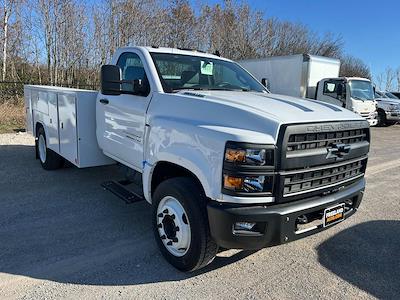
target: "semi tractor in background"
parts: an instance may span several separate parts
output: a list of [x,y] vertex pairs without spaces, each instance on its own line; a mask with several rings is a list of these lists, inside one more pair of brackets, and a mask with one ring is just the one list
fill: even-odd
[[366,168],[370,143],[370,129],[367,121],[351,111],[325,103],[269,93],[265,87],[235,62],[214,55],[186,50],[152,47],[130,47],[117,50],[110,64],[101,67],[101,92],[56,87],[26,85],[24,89],[27,118],[27,130],[36,138],[36,156],[45,170],[60,169],[66,160],[79,168],[113,164],[118,163],[125,171],[122,180],[106,180],[102,186],[130,204],[144,199],[152,205],[151,221],[156,242],[165,258],[178,269],[185,271],[200,269],[212,261],[220,248],[255,249],[286,243],[317,233],[346,219],[357,211],[364,193]]
[[340,60],[326,57],[303,54],[297,55],[271,57],[260,59],[252,59],[239,61],[239,63],[260,81],[273,93],[312,99],[346,108],[360,115],[368,121],[371,127],[377,125],[377,118],[376,105],[374,101],[374,91],[370,79],[351,77],[339,77],[340,65]]

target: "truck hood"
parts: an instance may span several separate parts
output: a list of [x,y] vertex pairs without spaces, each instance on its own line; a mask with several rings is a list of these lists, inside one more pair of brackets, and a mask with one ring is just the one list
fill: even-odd
[[[400,108],[400,100],[391,99],[387,98],[377,98],[375,100],[377,104],[378,108],[380,108],[384,110],[393,110],[391,109],[399,110]],[[389,107],[391,106],[395,106],[395,108]]]
[[282,124],[311,122],[332,121],[357,120],[364,120],[360,116],[346,109],[324,102],[275,94],[255,92],[223,91],[190,91],[180,91],[179,94],[201,98],[205,101],[214,102],[246,111],[252,113],[262,114],[265,118],[272,119]]
[[399,100],[386,98],[378,98],[374,100],[379,104],[377,105],[381,104],[392,105],[396,105],[400,104],[400,98]]

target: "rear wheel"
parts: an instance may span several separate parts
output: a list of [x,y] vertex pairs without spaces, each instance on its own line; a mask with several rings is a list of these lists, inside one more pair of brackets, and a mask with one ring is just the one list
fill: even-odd
[[157,188],[153,197],[153,226],[155,238],[161,252],[167,261],[179,270],[186,271],[193,271],[202,268],[211,262],[215,257],[218,251],[218,247],[211,237],[208,222],[206,207],[206,197],[195,181],[189,178],[180,177],[169,179],[161,183]]
[[38,130],[37,136],[36,149],[38,156],[39,159],[42,166],[45,170],[54,170],[62,167],[64,162],[64,159],[56,153],[47,147],[45,132],[42,126]]

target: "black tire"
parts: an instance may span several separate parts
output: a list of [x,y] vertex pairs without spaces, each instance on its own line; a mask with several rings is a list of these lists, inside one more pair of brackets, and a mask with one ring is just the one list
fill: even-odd
[[386,115],[385,111],[384,111],[380,109],[379,111],[378,109],[378,123],[377,125],[382,127],[386,125],[387,121],[386,119]]
[[[36,151],[36,152],[42,167],[46,170],[54,170],[58,169],[62,167],[64,163],[64,159],[56,153],[47,147],[46,136],[43,127],[39,127],[37,134]],[[43,137],[46,149],[44,157],[41,157],[41,152],[39,144],[40,144],[39,139],[40,141],[41,135]]]
[[[213,261],[218,251],[218,246],[211,237],[209,227],[206,206],[206,198],[203,192],[192,178],[178,177],[166,180],[159,185],[156,189],[153,198],[153,229],[156,241],[164,258],[177,269],[187,272],[198,270],[204,267]],[[167,196],[174,197],[181,205],[185,211],[189,222],[191,234],[190,237],[190,245],[187,249],[187,252],[182,256],[176,256],[169,252],[160,237],[158,229],[158,222],[157,209],[160,201]]]
[[386,125],[391,126],[396,124],[398,122],[394,121],[386,121]]

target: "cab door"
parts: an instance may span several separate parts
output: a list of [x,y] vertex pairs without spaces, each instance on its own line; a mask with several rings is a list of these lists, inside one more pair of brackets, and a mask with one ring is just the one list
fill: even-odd
[[[125,52],[120,55],[117,64],[120,67],[122,80],[127,81],[121,85],[122,94],[118,95],[105,95],[99,94],[98,99],[97,110],[98,126],[97,130],[98,140],[102,149],[106,154],[132,168],[141,171],[143,162],[143,153],[146,111],[151,99],[151,92],[143,61],[137,52]],[[135,92],[134,87],[134,80],[138,80],[149,87],[145,91]]]
[[325,80],[321,81],[318,85],[318,89],[317,100],[323,101],[329,103],[342,107],[346,107],[346,99],[345,95],[338,95],[338,93],[339,85],[343,83],[343,81],[339,80],[334,80],[328,79],[330,80]]

